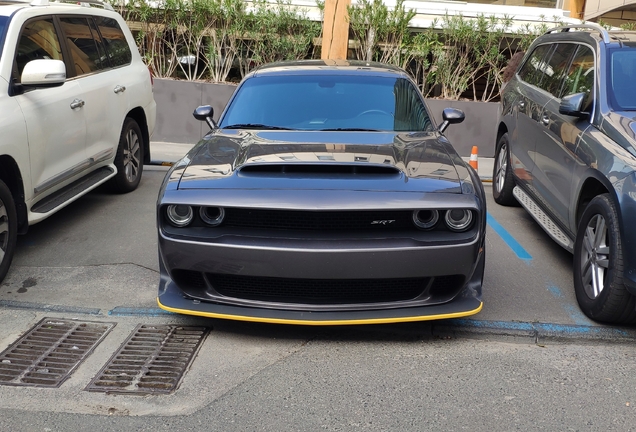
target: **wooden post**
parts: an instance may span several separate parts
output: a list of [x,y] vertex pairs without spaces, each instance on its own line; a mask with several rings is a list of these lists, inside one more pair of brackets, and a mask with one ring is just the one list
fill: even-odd
[[585,0],[569,0],[569,5],[564,8],[569,9],[571,18],[584,19]]
[[337,60],[347,60],[349,28],[348,15],[347,6],[351,4],[351,0],[325,0],[322,46],[321,49],[321,59],[326,60],[330,59]]

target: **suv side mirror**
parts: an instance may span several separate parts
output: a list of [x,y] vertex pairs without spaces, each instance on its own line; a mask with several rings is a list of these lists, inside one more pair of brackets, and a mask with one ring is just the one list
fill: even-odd
[[450,124],[457,124],[463,122],[465,118],[464,112],[458,109],[452,108],[444,108],[442,115],[443,121],[439,128],[439,132],[443,133]]
[[63,85],[66,79],[66,71],[64,62],[60,60],[48,59],[38,59],[27,62],[24,68],[21,77],[21,85],[40,88],[55,87]]
[[209,126],[213,130],[218,128],[212,117],[213,117],[213,108],[209,105],[204,105],[196,108],[194,112],[193,111],[193,116],[198,120],[202,121],[206,121]]
[[580,118],[583,118],[589,115],[587,112],[582,112],[581,110],[587,93],[582,92],[568,95],[563,97],[559,106],[559,113]]

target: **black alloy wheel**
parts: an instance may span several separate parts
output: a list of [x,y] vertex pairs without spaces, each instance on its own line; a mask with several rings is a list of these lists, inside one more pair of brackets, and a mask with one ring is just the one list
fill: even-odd
[[131,118],[126,118],[121,133],[116,157],[114,162],[118,172],[113,179],[115,186],[119,192],[124,193],[130,192],[136,189],[140,182],[143,170],[144,150],[144,145],[143,136],[139,127],[135,120]]

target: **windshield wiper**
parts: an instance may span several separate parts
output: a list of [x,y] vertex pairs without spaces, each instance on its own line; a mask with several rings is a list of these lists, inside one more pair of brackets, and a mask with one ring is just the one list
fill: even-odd
[[320,129],[320,131],[363,131],[378,132],[380,131],[376,129],[362,128],[329,128],[325,129]]
[[241,124],[234,124],[222,127],[222,129],[255,129],[276,130],[291,130],[290,128],[284,127],[267,125],[263,124],[247,123]]

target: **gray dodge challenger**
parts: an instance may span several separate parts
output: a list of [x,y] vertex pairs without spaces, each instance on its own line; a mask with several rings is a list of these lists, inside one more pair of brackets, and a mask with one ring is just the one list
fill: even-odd
[[442,133],[448,125],[464,120],[462,111],[445,108],[441,125],[435,124],[416,85],[402,69],[377,63],[313,61],[267,64],[244,78],[216,123],[210,106],[197,107],[193,116],[210,124],[211,131],[167,173],[158,197],[157,218],[160,272],[158,303],[162,309],[183,314],[258,322],[323,325],[390,323],[460,317],[476,314],[482,309],[481,292],[485,260],[486,202],[483,187],[475,171],[465,163]]

